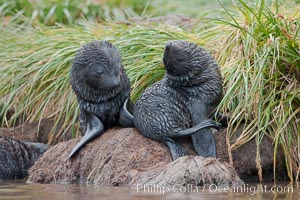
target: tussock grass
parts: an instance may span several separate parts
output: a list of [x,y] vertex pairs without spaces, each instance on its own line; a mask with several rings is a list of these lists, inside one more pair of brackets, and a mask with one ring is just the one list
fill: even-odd
[[[300,38],[300,19],[299,4],[292,8],[288,5],[288,8],[274,4],[270,7],[265,6],[264,1],[254,7],[248,6],[245,2],[241,0],[237,2],[241,5],[235,7],[235,12],[228,12],[229,17],[233,20],[222,20],[218,30],[224,34],[219,34],[218,40],[224,48],[215,52],[220,64],[223,65],[224,81],[226,88],[226,93],[221,104],[223,112],[230,111],[234,117],[232,123],[239,123],[239,119],[245,119],[249,124],[245,129],[243,134],[238,138],[230,148],[230,150],[237,148],[254,137],[258,146],[257,152],[260,152],[259,145],[263,137],[271,137],[274,141],[275,149],[274,154],[276,155],[277,149],[282,148],[286,157],[286,162],[290,179],[293,180],[293,177],[299,178],[300,144],[300,129],[299,125],[300,109]],[[260,155],[257,153],[257,165],[260,169]],[[230,128],[228,132],[230,138],[232,132]]]
[[0,53],[0,78],[3,85],[0,89],[0,102],[2,106],[1,115],[5,115],[9,108],[15,108],[16,114],[9,120],[4,118],[3,123],[12,126],[16,117],[23,116],[25,123],[47,117],[54,117],[57,124],[62,124],[61,133],[50,136],[49,143],[56,143],[69,128],[74,129],[72,134],[76,134],[75,124],[78,113],[78,107],[69,84],[69,71],[73,57],[80,46],[94,40],[108,40],[115,44],[121,52],[124,65],[132,84],[132,99],[135,100],[147,86],[161,79],[164,73],[161,59],[165,41],[173,39],[179,39],[191,41],[207,48],[215,55],[222,70],[224,81],[225,93],[219,110],[232,116],[231,125],[232,129],[244,119],[248,122],[242,135],[236,140],[232,140],[231,129],[227,134],[227,139],[232,142],[229,151],[237,148],[254,137],[258,145],[257,152],[257,165],[260,169],[259,143],[265,136],[273,139],[275,147],[274,155],[280,148],[285,152],[287,168],[291,180],[299,180],[300,144],[300,130],[299,126],[300,110],[300,32],[299,28],[300,10],[299,4],[294,4],[285,2],[285,6],[274,3],[267,6],[264,1],[254,5],[248,5],[244,1],[239,0],[236,7],[231,10],[226,9],[227,17],[214,21],[201,21],[194,30],[188,31],[175,27],[162,24],[151,25],[104,23],[100,24],[86,23],[81,26],[72,27],[59,25],[55,27],[46,27],[40,24],[21,26],[11,24],[7,27],[1,29],[0,41],[2,45]]
[[55,23],[72,24],[78,24],[83,18],[89,21],[100,21],[104,20],[109,21],[125,21],[129,18],[136,17],[142,15],[145,9],[149,8],[148,1],[130,0],[122,1],[118,0],[102,1],[64,0],[45,0],[41,1],[27,0],[0,0],[0,17],[3,16],[9,21],[15,19],[15,16],[21,15],[21,14],[33,21],[38,21],[46,25],[54,25]]

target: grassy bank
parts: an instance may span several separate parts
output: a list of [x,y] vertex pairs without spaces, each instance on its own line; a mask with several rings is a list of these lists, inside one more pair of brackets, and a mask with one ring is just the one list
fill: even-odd
[[54,25],[55,23],[72,24],[77,24],[84,19],[90,21],[102,21],[104,20],[109,21],[113,20],[120,21],[124,21],[129,18],[136,17],[142,15],[149,7],[149,1],[145,0],[101,0],[97,1],[69,0],[45,0],[41,1],[29,0],[0,0],[0,16],[5,17],[7,21],[14,20],[15,16],[22,15],[33,21],[37,21],[42,23],[46,25]]
[[[254,137],[258,145],[263,137],[271,137],[274,142],[276,155],[278,149],[282,148],[286,156],[287,169],[291,180],[298,179],[300,170],[299,166],[300,158],[300,129],[299,125],[300,113],[300,11],[300,5],[288,2],[283,5],[270,4],[266,6],[264,2],[251,6],[242,1],[237,1],[238,6],[233,6],[231,10],[223,10],[227,14],[220,20],[199,21],[195,28],[188,31],[175,27],[163,24],[127,24],[108,22],[98,24],[85,22],[83,26],[72,26],[60,25],[48,27],[38,23],[33,25],[30,21],[22,25],[12,24],[1,28],[0,42],[2,45],[0,53],[0,78],[3,86],[0,90],[1,115],[5,115],[9,108],[14,108],[17,113],[9,120],[3,120],[4,124],[11,126],[16,118],[21,117],[27,122],[35,121],[42,118],[53,117],[58,124],[63,123],[60,134],[52,134],[49,139],[50,143],[57,142],[63,134],[67,134],[67,130],[71,127],[73,134],[77,131],[74,126],[78,112],[78,107],[69,84],[69,69],[75,53],[83,44],[95,40],[108,40],[112,42],[120,49],[125,67],[132,84],[132,99],[135,100],[147,86],[161,79],[164,73],[164,69],[161,62],[164,43],[172,39],[180,39],[194,42],[209,49],[215,56],[221,68],[224,79],[224,97],[219,109],[232,116],[231,127],[242,119],[246,120],[248,124],[244,132],[238,139],[234,141],[229,150],[237,148]],[[227,134],[227,141],[231,140],[232,136],[230,129]],[[258,152],[257,157],[257,165],[260,169],[260,157]]]
[[[223,28],[218,27],[219,31],[224,31],[218,39],[221,44],[222,49],[215,54],[218,59],[220,64],[224,66],[223,70],[226,93],[223,99],[221,108],[224,112],[230,111],[235,118],[233,121],[239,122],[240,119],[245,119],[250,123],[245,129],[243,135],[236,140],[231,149],[237,148],[254,137],[258,145],[258,147],[263,137],[270,137],[274,140],[275,149],[274,154],[276,155],[277,149],[282,148],[286,157],[286,162],[290,178],[296,177],[298,179],[299,174],[300,136],[300,128],[299,124],[300,110],[300,18],[299,5],[293,8],[288,3],[283,6],[266,7],[263,3],[253,8],[248,6],[241,1],[240,2],[244,5],[235,9],[239,12],[229,14],[232,20],[231,22],[225,21]],[[257,166],[260,167],[260,155],[257,153]],[[227,139],[230,140],[232,132],[229,130]]]

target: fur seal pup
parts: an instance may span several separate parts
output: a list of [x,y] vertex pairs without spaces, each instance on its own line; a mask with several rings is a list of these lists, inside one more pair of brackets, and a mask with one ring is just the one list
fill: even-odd
[[84,135],[80,142],[75,145],[67,159],[67,160],[75,154],[80,148],[91,140],[101,135],[105,130],[115,126],[133,127],[133,118],[127,108],[130,103],[130,83],[121,62],[121,57],[119,51],[110,43],[106,41],[95,41],[84,46],[78,51],[73,63],[70,74],[70,82],[73,90],[76,94],[80,109],[80,114],[79,118],[80,124],[80,131]]
[[134,109],[134,123],[137,129],[144,135],[149,138],[163,142],[168,146],[174,159],[186,154],[179,143],[178,138],[191,135],[194,148],[198,155],[205,157],[216,157],[215,142],[211,131],[209,127],[220,128],[220,124],[209,119],[209,117],[222,98],[222,79],[217,65],[213,57],[208,52],[194,44],[189,42],[176,40],[167,42],[164,50],[163,61],[166,69],[166,73],[163,79],[146,89],[137,102]]
[[[164,53],[163,61],[167,71],[167,77],[171,86],[175,87],[177,92],[182,96],[185,97],[185,104],[191,114],[192,121],[192,125],[198,124],[214,115],[214,111],[217,105],[221,102],[223,90],[221,73],[217,64],[215,61],[214,57],[203,48],[199,47],[195,44],[190,42],[175,40],[177,41],[171,41],[167,43]],[[216,157],[216,150],[214,137],[210,129],[206,128],[192,135],[193,146],[198,155],[205,157]],[[217,117],[223,119],[227,118],[220,114],[217,114]]]
[[30,168],[41,155],[49,149],[48,145],[40,143],[23,142],[13,139],[0,136],[0,179],[8,179],[23,178],[27,176],[29,168]]

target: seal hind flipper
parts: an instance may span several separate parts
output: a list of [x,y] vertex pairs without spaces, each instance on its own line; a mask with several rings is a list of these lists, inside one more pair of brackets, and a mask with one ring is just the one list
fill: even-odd
[[205,128],[216,128],[218,131],[222,126],[222,124],[212,120],[205,120],[195,126],[191,127],[191,128],[175,131],[172,133],[168,133],[169,137],[174,138],[181,138],[189,136],[194,134],[198,131]]
[[227,116],[227,115],[220,112],[218,112],[214,114],[213,118],[214,120],[219,122],[221,123],[223,128],[227,128],[230,120],[230,116]]
[[93,139],[99,136],[104,132],[104,128],[103,124],[99,118],[95,115],[87,112],[86,114],[87,120],[87,130],[85,134],[81,139],[73,148],[66,161],[69,159],[83,146]]
[[164,142],[168,147],[171,153],[173,160],[175,160],[180,157],[187,155],[185,151],[181,146],[179,143],[174,140],[170,138],[167,138]]
[[204,129],[202,129],[202,130],[192,135],[192,140],[194,149],[199,156],[206,157],[211,157],[216,158],[216,147],[215,140],[213,136],[212,131],[208,128]]
[[124,103],[121,109],[120,108],[119,120],[119,124],[123,127],[134,127],[134,120],[133,116],[130,112],[128,108],[130,107],[131,102],[129,98],[127,98]]

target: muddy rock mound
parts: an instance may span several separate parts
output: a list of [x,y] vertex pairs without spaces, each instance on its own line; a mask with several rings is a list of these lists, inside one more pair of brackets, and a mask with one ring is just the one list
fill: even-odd
[[215,159],[207,158],[207,159],[197,156],[186,156],[178,159],[172,162],[171,156],[168,149],[165,145],[144,137],[133,128],[119,129],[115,128],[107,131],[100,137],[89,143],[72,159],[65,161],[72,148],[80,139],[75,139],[60,143],[49,150],[35,164],[30,170],[29,174],[28,183],[88,183],[107,186],[127,186],[139,184],[157,184],[169,186],[175,183],[184,185],[187,184],[198,184],[221,183],[236,184],[241,182],[233,167],[226,163],[222,163]]
[[221,162],[216,159],[212,158],[204,158],[200,156],[185,156],[179,158],[176,160],[167,164],[160,169],[160,173],[156,176],[144,182],[147,185],[162,185],[166,187],[172,187],[175,185],[180,185],[184,186],[188,184],[189,185],[201,186],[205,184],[231,185],[237,185],[243,183],[243,182],[236,173],[234,168],[226,162]]
[[135,131],[135,129],[127,128],[125,129],[110,129],[101,136],[84,146],[74,157],[67,161],[65,161],[72,148],[79,140],[79,138],[60,143],[55,146],[45,153],[43,157],[37,161],[31,169],[28,181],[30,182],[49,183],[59,183],[63,182],[80,183],[93,183],[103,185],[124,185],[130,181],[131,177],[131,170],[145,171],[145,170],[157,167],[171,162],[171,156],[164,145],[145,138]]

